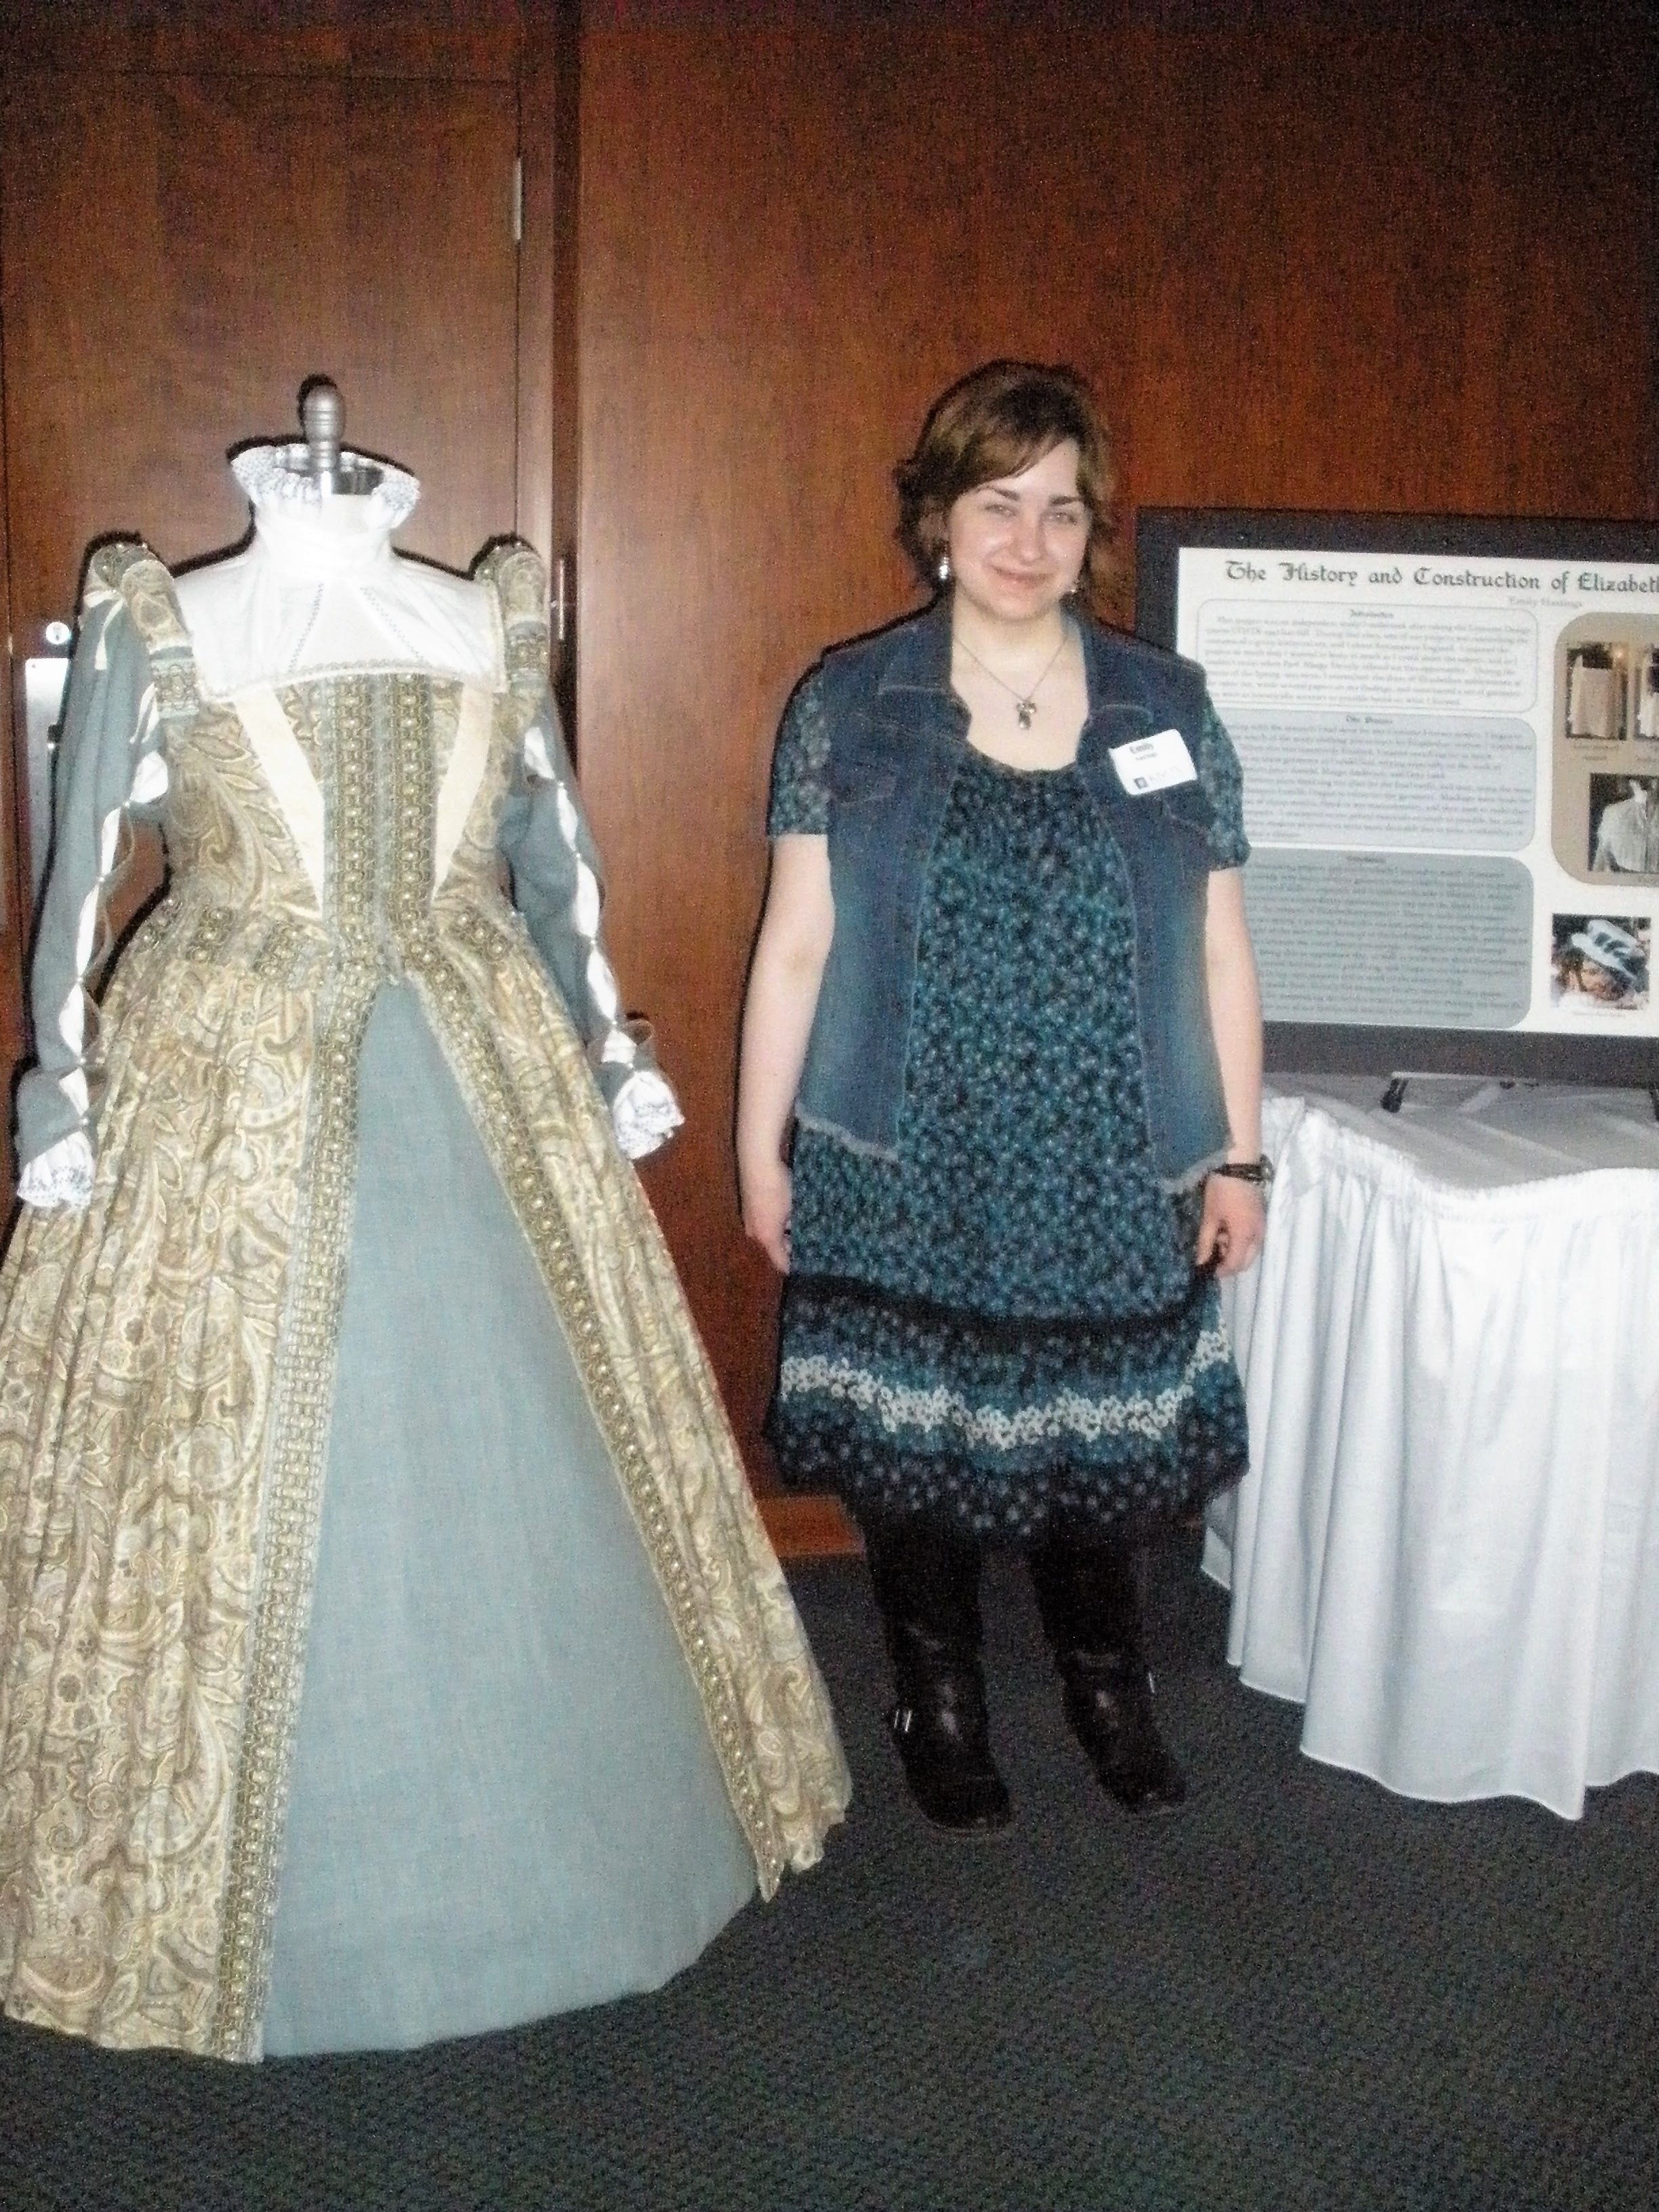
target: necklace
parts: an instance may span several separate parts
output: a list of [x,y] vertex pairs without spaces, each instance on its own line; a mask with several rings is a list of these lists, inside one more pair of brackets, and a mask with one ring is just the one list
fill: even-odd
[[1014,700],[1017,720],[1022,730],[1030,730],[1036,710],[1036,694],[1058,660],[1068,641],[1069,633],[1062,624],[1061,638],[1054,653],[1028,692],[1022,694],[986,664],[961,635],[955,636],[954,642],[981,672]]

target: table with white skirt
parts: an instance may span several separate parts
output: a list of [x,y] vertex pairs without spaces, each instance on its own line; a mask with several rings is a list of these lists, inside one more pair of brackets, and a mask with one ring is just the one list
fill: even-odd
[[1515,1794],[1577,1818],[1587,1790],[1659,1765],[1659,1126],[1646,1093],[1413,1079],[1397,1113],[1382,1111],[1380,1079],[1277,1078],[1266,1107],[1264,1139],[1278,1166],[1261,1264],[1228,1286],[1228,1316],[1249,1405],[1252,1464],[1244,1482],[1211,1506],[1204,1568],[1231,1592],[1228,1656],[1247,1685],[1304,1704],[1303,1749],[1418,1799],[1458,1801]]

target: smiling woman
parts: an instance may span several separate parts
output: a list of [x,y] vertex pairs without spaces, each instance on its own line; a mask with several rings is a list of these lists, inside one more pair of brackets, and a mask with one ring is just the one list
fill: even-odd
[[892,1729],[913,1796],[931,1820],[953,1830],[1000,1826],[1011,1808],[989,1749],[977,1592],[981,1543],[1011,1541],[1028,1554],[1073,1724],[1112,1796],[1132,1810],[1175,1805],[1185,1785],[1154,1722],[1131,1545],[1243,1472],[1244,1413],[1211,1279],[1250,1263],[1261,1239],[1259,1002],[1237,874],[1245,856],[1237,763],[1194,665],[1103,629],[1087,607],[1106,577],[1110,466],[1104,432],[1081,380],[1067,371],[994,362],[942,395],[897,477],[901,540],[936,598],[927,612],[829,653],[799,684],[783,721],[773,775],[771,885],[750,979],[739,1085],[738,1152],[745,1225],[787,1277],[772,1436],[787,1480],[839,1490],[861,1522],[896,1674]]
[[[1060,607],[1075,589],[1090,540],[1091,511],[1079,490],[1079,447],[1068,437],[1024,468],[970,490],[951,504],[941,580],[954,579],[952,686],[969,708],[981,750],[1014,767],[1060,768],[1073,758],[1087,706],[1081,659]],[[1042,732],[1037,731],[1039,693],[1044,693]]]

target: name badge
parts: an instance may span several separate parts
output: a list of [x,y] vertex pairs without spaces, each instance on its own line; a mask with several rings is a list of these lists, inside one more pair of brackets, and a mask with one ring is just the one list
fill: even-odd
[[1197,780],[1195,767],[1179,730],[1171,727],[1110,749],[1109,756],[1121,785],[1132,796],[1150,793]]

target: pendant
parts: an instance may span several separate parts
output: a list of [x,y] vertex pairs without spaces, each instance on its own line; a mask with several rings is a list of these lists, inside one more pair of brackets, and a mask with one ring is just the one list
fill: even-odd
[[1035,698],[1017,698],[1016,704],[1017,719],[1022,730],[1029,730],[1032,725],[1036,707]]

